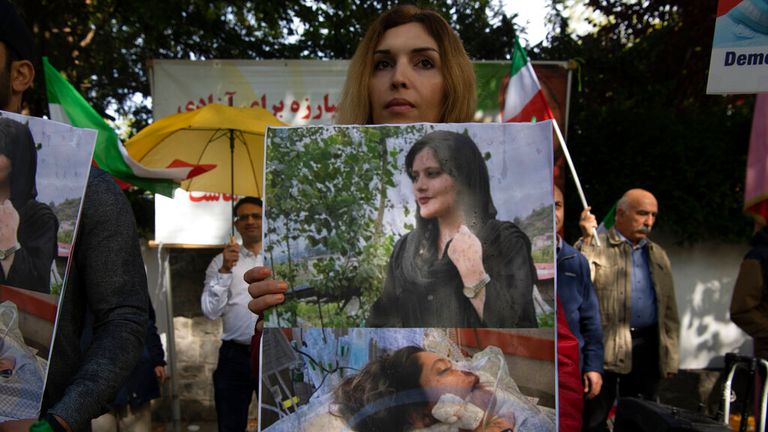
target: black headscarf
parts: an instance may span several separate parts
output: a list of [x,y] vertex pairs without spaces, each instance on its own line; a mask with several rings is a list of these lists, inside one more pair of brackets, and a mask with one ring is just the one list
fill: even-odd
[[[472,139],[468,135],[447,131],[434,131],[419,139],[411,148],[406,157],[406,172],[411,178],[413,164],[417,155],[426,148],[431,149],[444,172],[451,176],[457,187],[456,201],[463,211],[465,224],[482,241],[484,228],[489,220],[495,219],[497,212],[492,200],[488,170],[483,156]],[[410,244],[419,250],[408,251],[408,255],[415,258],[410,264],[406,263],[406,273],[418,273],[437,257],[439,228],[437,219],[423,219],[417,202],[415,241]]]
[[11,161],[10,186],[10,198],[14,207],[18,210],[22,209],[27,202],[36,198],[37,194],[36,185],[37,152],[31,132],[26,125],[8,118],[0,117],[0,154],[5,156]]

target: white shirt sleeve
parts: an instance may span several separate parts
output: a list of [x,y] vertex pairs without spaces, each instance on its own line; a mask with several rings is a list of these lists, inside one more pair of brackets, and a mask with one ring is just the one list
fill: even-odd
[[201,298],[201,308],[204,315],[209,319],[214,320],[221,317],[227,303],[229,294],[229,290],[232,280],[232,273],[218,273],[223,261],[223,255],[219,253],[211,262],[207,268],[203,292]]

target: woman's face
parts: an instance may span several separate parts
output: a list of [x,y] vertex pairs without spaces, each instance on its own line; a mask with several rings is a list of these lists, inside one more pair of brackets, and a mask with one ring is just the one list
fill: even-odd
[[411,172],[414,194],[419,205],[420,216],[425,219],[442,218],[448,218],[455,217],[457,212],[456,199],[456,184],[453,178],[443,170],[434,152],[431,148],[426,147],[415,156]]
[[462,371],[456,368],[451,361],[435,353],[426,351],[417,354],[419,362],[422,367],[422,371],[420,379],[420,384],[426,393],[431,403],[437,402],[441,396],[448,393],[453,394],[465,400],[479,385],[479,380],[478,376],[470,372]]
[[409,23],[386,30],[374,53],[373,74],[369,82],[369,91],[373,124],[427,122],[439,122],[443,104],[445,92],[440,53],[437,44],[421,23]]

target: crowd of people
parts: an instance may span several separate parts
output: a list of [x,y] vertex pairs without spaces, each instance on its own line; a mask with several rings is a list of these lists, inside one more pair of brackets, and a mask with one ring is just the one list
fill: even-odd
[[[572,247],[557,235],[557,300],[565,329],[575,339],[577,350],[562,350],[558,363],[575,365],[560,369],[560,382],[575,384],[561,387],[560,430],[608,431],[607,419],[617,395],[655,399],[659,382],[678,371],[680,330],[671,265],[663,248],[649,238],[660,208],[652,192],[631,188],[618,199],[613,226],[596,234],[597,218],[586,208],[580,215],[581,238]],[[406,172],[412,181],[418,207],[416,228],[398,241],[389,262],[385,287],[369,318],[369,326],[404,327],[536,327],[532,290],[536,277],[532,262],[530,241],[513,222],[497,221],[484,160],[472,139],[458,133],[434,132],[415,142],[406,158]],[[118,396],[120,388],[146,376],[154,389],[165,377],[162,348],[158,351],[157,335],[133,215],[126,199],[109,175],[94,168],[88,180],[72,267],[59,314],[59,325],[39,421],[53,431],[88,430],[93,419],[120,406],[145,407],[156,391],[135,402]],[[351,60],[338,111],[339,124],[379,124],[471,122],[475,112],[475,80],[472,65],[457,34],[438,13],[413,6],[398,6],[382,14],[370,27]],[[285,300],[288,283],[270,278],[271,270],[262,265],[262,201],[248,196],[237,203],[232,218],[243,243],[230,242],[207,268],[201,301],[202,311],[209,319],[223,318],[222,343],[213,382],[220,431],[243,431],[247,426],[248,410],[258,379],[250,366],[262,324],[256,318]],[[338,397],[357,430],[401,430],[433,424],[430,411],[441,395],[439,383],[423,376],[442,360],[411,346],[381,361],[389,366],[402,359],[397,380],[374,378],[383,395],[418,388],[421,401],[367,418],[359,415],[371,401],[352,397],[360,377],[341,387]],[[32,84],[37,59],[31,34],[7,0],[0,0],[0,109],[20,112],[23,94]],[[755,237],[753,250],[742,265],[731,310],[734,321],[755,337],[756,355],[765,356],[766,326],[766,231],[764,227]],[[11,278],[28,248],[22,242],[24,220],[18,226],[21,250],[4,249],[1,277]],[[517,431],[526,418],[493,416],[474,430]],[[0,201],[10,200],[22,216],[13,194],[19,171],[11,169],[11,182],[0,177]],[[561,232],[564,216],[562,192],[554,188],[556,229]],[[38,419],[0,423],[0,430],[28,430]],[[0,150],[0,176],[7,158],[16,167],[18,162]],[[462,379],[472,378],[452,370],[449,363],[447,373]],[[417,298],[436,298],[431,309]],[[145,367],[136,366],[144,350]],[[376,364],[359,375],[371,375]]]

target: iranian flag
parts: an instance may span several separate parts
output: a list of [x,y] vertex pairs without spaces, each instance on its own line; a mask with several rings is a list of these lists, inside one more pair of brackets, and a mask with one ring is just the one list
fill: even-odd
[[516,36],[513,50],[511,70],[505,94],[505,99],[502,109],[502,118],[504,122],[530,122],[541,121],[554,118],[549,108],[532,65]]
[[206,172],[211,167],[199,166],[176,160],[164,169],[146,168],[129,156],[116,133],[63,76],[43,57],[44,70],[50,114],[53,120],[69,124],[76,127],[94,129],[99,131],[94,151],[94,160],[99,167],[113,175],[117,179],[144,189],[173,198],[173,191],[179,187],[179,182]]
[[744,211],[758,221],[764,224],[768,221],[768,93],[757,94],[754,111],[747,162],[744,201]]

